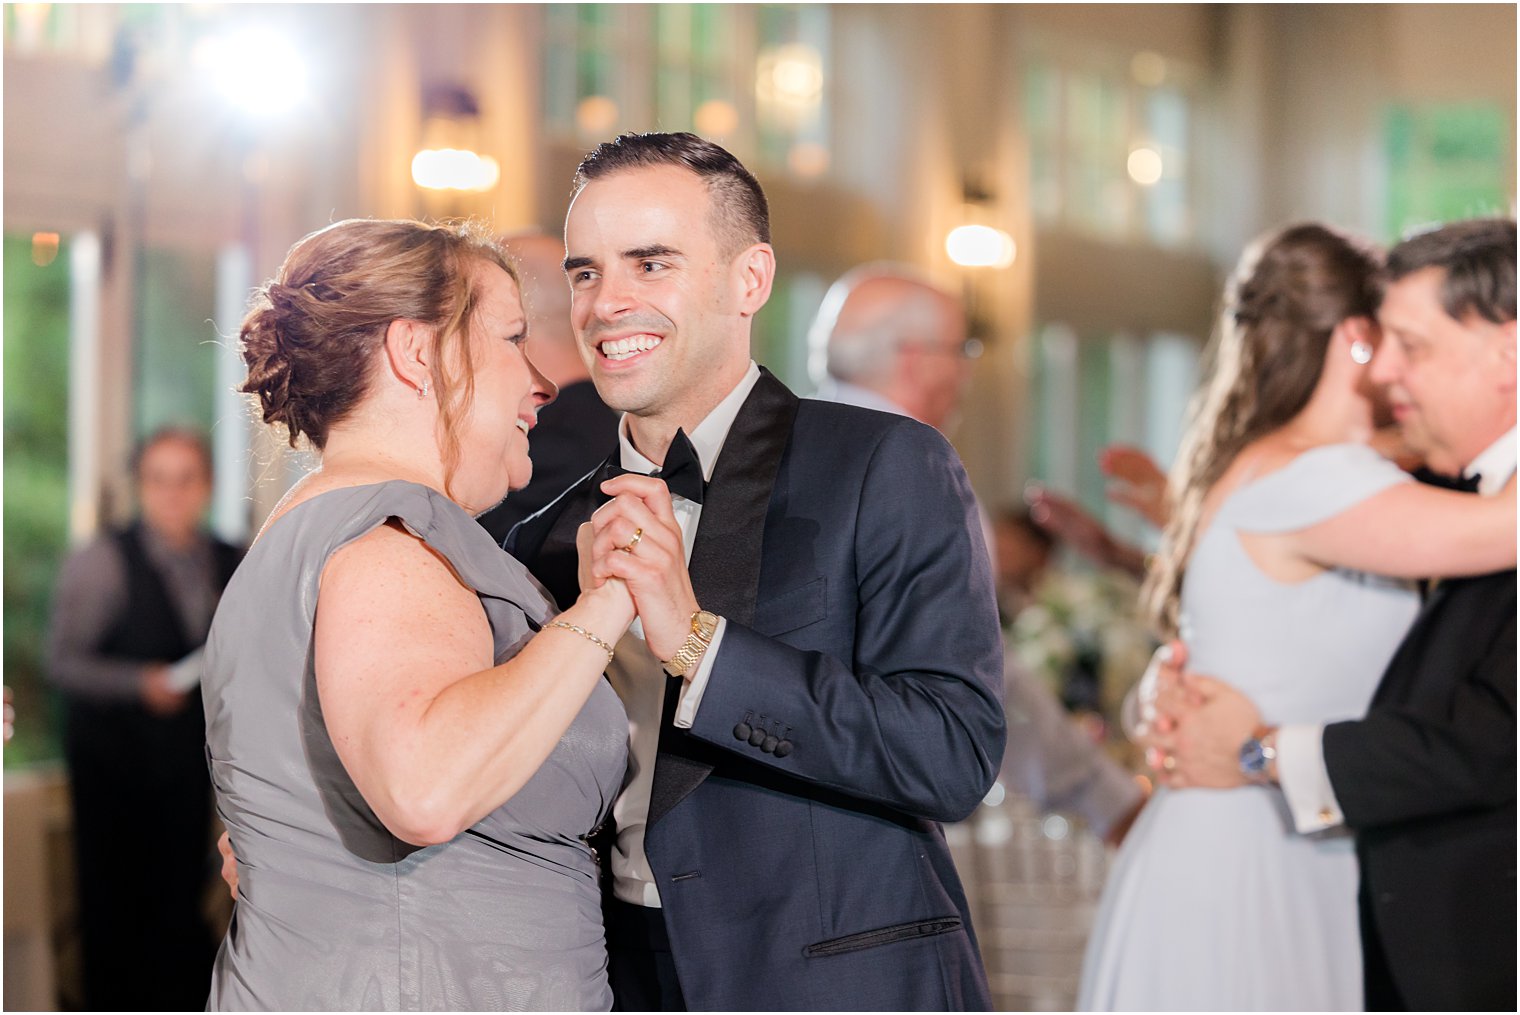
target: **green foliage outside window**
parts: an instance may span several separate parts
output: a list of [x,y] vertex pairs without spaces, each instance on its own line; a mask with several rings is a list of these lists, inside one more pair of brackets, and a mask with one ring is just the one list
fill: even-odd
[[1388,202],[1388,239],[1394,241],[1412,229],[1436,223],[1506,212],[1511,182],[1506,179],[1510,123],[1503,111],[1496,106],[1481,104],[1444,104],[1440,105],[1394,107],[1387,113],[1385,139],[1389,173]]
[[15,739],[4,749],[4,765],[9,768],[57,756],[56,705],[44,682],[44,646],[53,585],[68,542],[68,493],[69,255],[66,240],[51,263],[41,266],[33,262],[31,237],[7,235],[4,239],[4,533],[3,562],[4,680],[14,693],[17,716]]

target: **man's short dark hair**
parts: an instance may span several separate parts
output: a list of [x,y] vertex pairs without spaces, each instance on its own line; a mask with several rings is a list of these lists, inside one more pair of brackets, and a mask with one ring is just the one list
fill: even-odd
[[1390,281],[1396,281],[1423,269],[1434,267],[1444,269],[1441,296],[1443,309],[1452,319],[1460,321],[1472,312],[1493,323],[1516,321],[1516,221],[1508,218],[1488,218],[1456,222],[1410,237],[1392,248],[1387,259],[1387,274]]
[[711,204],[714,231],[720,240],[735,251],[754,243],[770,243],[770,235],[767,200],[757,180],[730,152],[690,132],[651,133],[626,133],[601,144],[585,156],[575,174],[572,196],[579,193],[589,182],[624,170],[661,166],[676,166],[694,173],[706,182]]

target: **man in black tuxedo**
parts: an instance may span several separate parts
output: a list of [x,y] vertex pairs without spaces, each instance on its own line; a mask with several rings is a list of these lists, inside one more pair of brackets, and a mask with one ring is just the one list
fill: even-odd
[[615,438],[618,416],[598,398],[569,322],[569,294],[562,271],[563,241],[537,232],[507,237],[503,242],[518,271],[525,309],[529,317],[529,354],[536,368],[558,387],[557,398],[540,410],[530,436],[530,455],[534,466],[532,478],[525,487],[511,492],[503,502],[476,519],[499,543],[515,524],[544,507],[599,463]]
[[[1224,786],[1250,780],[1279,782],[1301,833],[1345,823],[1355,832],[1362,877],[1360,898],[1368,1010],[1514,1010],[1516,1002],[1516,574],[1512,571],[1435,583],[1361,720],[1309,727],[1263,728],[1252,704],[1227,684],[1192,676],[1163,678],[1195,691],[1202,706],[1179,708],[1175,690],[1164,710],[1177,727],[1156,740],[1170,755],[1168,780],[1174,784]],[[1404,241],[1388,255],[1388,288],[1378,317],[1384,335],[1372,367],[1372,380],[1386,388],[1407,443],[1452,484],[1492,496],[1514,482],[1516,462],[1516,228],[1513,219],[1460,222]]]
[[572,319],[598,391],[623,416],[617,449],[602,467],[514,531],[507,543],[563,604],[573,600],[580,582],[620,576],[632,589],[641,615],[608,673],[631,718],[630,773],[615,806],[607,916],[610,974],[618,1009],[957,1009],[989,1007],[990,997],[963,893],[938,823],[967,816],[991,786],[1002,758],[1001,649],[990,567],[968,482],[954,450],[934,429],[900,416],[797,398],[749,357],[750,322],[769,297],[774,271],[765,198],[753,176],[724,149],[689,134],[625,135],[594,150],[581,164],[565,232]]

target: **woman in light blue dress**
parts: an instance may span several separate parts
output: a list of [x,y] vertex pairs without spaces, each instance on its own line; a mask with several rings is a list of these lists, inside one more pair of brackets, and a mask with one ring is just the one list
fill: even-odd
[[[1311,224],[1288,228],[1248,252],[1229,288],[1212,377],[1203,389],[1172,481],[1177,503],[1146,591],[1162,632],[1186,642],[1192,670],[1230,675],[1273,724],[1320,723],[1359,717],[1418,608],[1416,577],[1483,573],[1515,565],[1515,500],[1479,499],[1419,485],[1368,446],[1375,420],[1367,367],[1377,343],[1378,264],[1373,254],[1328,228]],[[1083,969],[1079,1006],[1086,1010],[1362,1010],[1362,977],[1356,902],[1358,875],[1352,841],[1344,831],[1299,836],[1277,787],[1253,786],[1229,790],[1159,789],[1123,843],[1103,893]]]
[[610,1005],[596,863],[586,839],[607,814],[624,777],[628,728],[622,707],[602,675],[616,641],[633,620],[633,604],[621,581],[590,587],[558,618],[538,584],[471,519],[530,478],[527,433],[555,389],[526,359],[526,322],[514,274],[497,245],[465,227],[347,220],[299,241],[242,325],[242,351],[264,419],[310,441],[322,459],[277,508],[224,593],[209,636],[204,684],[208,748],[218,807],[237,861],[237,908],[212,973],[211,1010],[606,1010]]

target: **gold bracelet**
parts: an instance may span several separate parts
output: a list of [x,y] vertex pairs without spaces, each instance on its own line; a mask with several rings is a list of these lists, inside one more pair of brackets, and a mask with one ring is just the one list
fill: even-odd
[[603,650],[607,653],[609,666],[614,659],[614,650],[612,646],[592,632],[582,627],[556,620],[545,625],[545,629],[558,628],[571,631],[585,638]]

